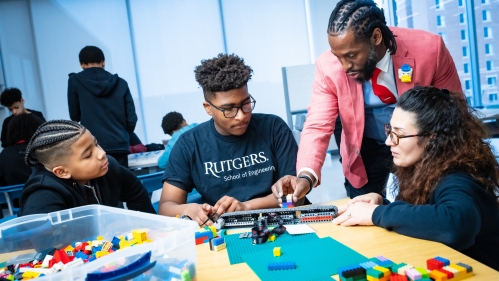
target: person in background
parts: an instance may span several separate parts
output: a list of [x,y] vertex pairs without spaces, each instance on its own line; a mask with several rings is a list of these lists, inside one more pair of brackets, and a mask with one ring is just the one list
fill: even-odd
[[46,121],[42,113],[38,111],[30,109],[24,108],[25,101],[20,90],[16,88],[7,88],[1,93],[0,98],[0,104],[8,108],[12,115],[6,118],[3,123],[2,128],[1,137],[2,147],[4,148],[8,146],[8,132],[9,124],[13,117],[14,116],[22,114],[31,114],[35,115],[39,118],[44,122]]
[[376,225],[412,237],[440,242],[482,263],[499,271],[499,197],[499,164],[487,141],[488,133],[482,123],[474,114],[474,109],[469,106],[459,93],[452,93],[445,89],[417,86],[403,94],[398,101],[390,122],[386,127],[386,144],[390,149],[393,156],[394,170],[394,184],[398,193],[395,201],[391,203],[376,193],[358,196],[339,208],[339,215],[332,223],[346,226],[359,225]]
[[121,202],[126,202],[128,209],[150,213],[156,213],[146,190],[139,179],[128,169],[119,164],[114,158],[106,154],[90,131],[76,122],[67,120],[52,120],[41,125],[31,139],[26,150],[26,164],[34,169],[26,184],[20,198],[20,209],[17,216],[24,216],[32,214],[48,213],[93,204],[99,204],[117,208]]
[[177,141],[181,134],[197,126],[197,123],[193,123],[190,125],[186,122],[181,113],[179,113],[174,111],[167,114],[163,117],[161,126],[165,134],[172,136],[165,147],[165,150],[158,160],[158,166],[163,169],[165,169],[172,149]]
[[31,168],[24,162],[26,149],[31,138],[39,126],[45,122],[36,115],[23,113],[24,114],[15,115],[10,121],[8,129],[8,146],[0,152],[0,186],[23,184],[27,181],[31,173]]
[[138,137],[133,131],[130,135],[130,153],[137,153],[146,152],[147,150],[146,146],[143,145],[141,141]]
[[80,51],[79,56],[80,65],[83,71],[69,74],[68,85],[68,100],[69,112],[71,120],[79,122],[91,131],[99,141],[107,154],[113,156],[123,167],[128,167],[128,157],[130,144],[129,139],[135,128],[138,119],[135,110],[134,102],[129,89],[127,82],[116,74],[112,74],[104,70],[105,64],[105,59],[102,50],[94,46],[86,46]]
[[347,180],[347,193],[352,198],[364,194],[375,192],[382,195],[389,176],[389,168],[393,158],[389,150],[384,144],[384,124],[388,123],[393,112],[396,102],[402,94],[416,85],[433,86],[462,93],[461,83],[453,60],[441,36],[420,30],[387,26],[383,10],[372,0],[343,0],[338,2],[330,17],[327,29],[327,37],[330,48],[317,58],[312,95],[300,141],[297,163],[297,176],[287,176],[277,182],[273,187],[275,198],[280,203],[282,195],[293,194],[294,200],[304,197],[310,188],[307,178],[312,181],[313,188],[320,183],[321,172],[330,138],[334,131],[338,114],[340,114],[342,128],[340,152],[344,174]]

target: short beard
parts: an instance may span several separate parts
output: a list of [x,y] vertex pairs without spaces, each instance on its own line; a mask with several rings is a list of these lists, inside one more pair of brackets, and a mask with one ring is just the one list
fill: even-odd
[[370,51],[368,57],[368,58],[363,68],[362,73],[362,77],[359,77],[355,78],[356,82],[362,84],[370,80],[371,79],[377,64],[378,60],[378,56],[373,46],[371,44],[370,49]]

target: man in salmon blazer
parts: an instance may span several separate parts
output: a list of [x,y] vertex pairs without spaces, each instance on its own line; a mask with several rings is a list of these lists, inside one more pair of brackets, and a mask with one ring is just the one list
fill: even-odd
[[444,88],[456,92],[462,92],[461,84],[454,62],[441,37],[421,30],[391,27],[387,27],[383,11],[371,0],[344,0],[339,2],[330,17],[327,34],[331,49],[323,53],[316,61],[316,70],[313,86],[313,92],[300,142],[297,163],[297,176],[284,176],[272,187],[274,195],[280,203],[282,195],[293,194],[294,201],[304,196],[320,183],[321,171],[329,142],[335,126],[335,121],[339,113],[343,127],[340,150],[343,171],[347,181],[347,192],[351,198],[372,192],[382,194],[388,177],[393,158],[390,148],[385,145],[385,125],[389,123],[397,98],[416,85]]

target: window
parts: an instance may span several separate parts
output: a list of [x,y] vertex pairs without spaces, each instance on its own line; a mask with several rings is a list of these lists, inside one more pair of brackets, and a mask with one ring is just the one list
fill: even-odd
[[458,5],[459,7],[463,7],[464,5],[463,4],[463,0],[458,0]]
[[469,64],[468,63],[464,63],[463,65],[464,73],[469,73]]
[[481,0],[481,3],[484,4],[489,4],[489,0]]
[[438,27],[442,27],[445,26],[445,16],[443,15],[437,15],[437,25]]
[[491,15],[489,10],[482,10],[482,20],[485,21],[490,21],[491,19]]
[[494,102],[498,100],[498,94],[496,93],[490,93],[489,96],[489,100],[490,102]]
[[465,23],[465,18],[464,13],[460,13],[459,15],[459,19],[460,23]]
[[495,86],[497,86],[497,77],[495,76],[491,77],[487,77],[487,84],[494,87]]
[[446,43],[447,43],[447,39],[446,32],[440,32],[438,33],[442,38],[442,40]]
[[493,61],[486,61],[486,69],[487,71],[491,71],[495,68],[494,67]]
[[465,88],[466,90],[470,90],[471,88],[471,81],[469,80],[465,80]]
[[484,38],[492,38],[492,28],[490,27],[484,27]]
[[468,47],[464,46],[462,48],[462,53],[463,57],[467,57],[467,48]]
[[493,45],[489,43],[490,44],[485,44],[485,54],[493,54]]
[[465,30],[461,30],[461,40],[466,40],[466,31]]
[[441,9],[440,2],[440,0],[435,0],[435,9],[437,10]]

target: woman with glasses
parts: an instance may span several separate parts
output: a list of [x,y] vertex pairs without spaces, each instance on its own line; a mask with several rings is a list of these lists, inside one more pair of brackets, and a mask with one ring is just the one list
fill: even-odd
[[332,223],[346,226],[357,225],[376,225],[408,236],[441,242],[499,271],[499,242],[498,163],[489,145],[485,140],[489,136],[480,120],[473,114],[473,110],[459,94],[451,93],[445,89],[440,90],[434,87],[416,87],[404,93],[398,101],[389,125],[385,126],[387,136],[386,143],[391,149],[394,164],[393,171],[395,178],[394,183],[398,193],[395,202],[391,203],[377,194],[371,193],[354,198],[339,208],[339,216]]
[[[247,84],[253,70],[244,63],[243,59],[233,54],[221,54],[214,58],[205,60],[195,69],[196,79],[204,93],[203,107],[211,119],[186,132],[180,136],[172,150],[165,171],[163,179],[164,184],[159,207],[159,214],[170,216],[183,215],[201,224],[211,224],[216,216],[228,212],[279,207],[272,193],[271,187],[280,177],[296,174],[297,145],[290,129],[282,119],[274,115],[252,113],[255,107],[256,101],[249,93]],[[202,204],[186,204],[186,197],[195,188],[202,197]]]

